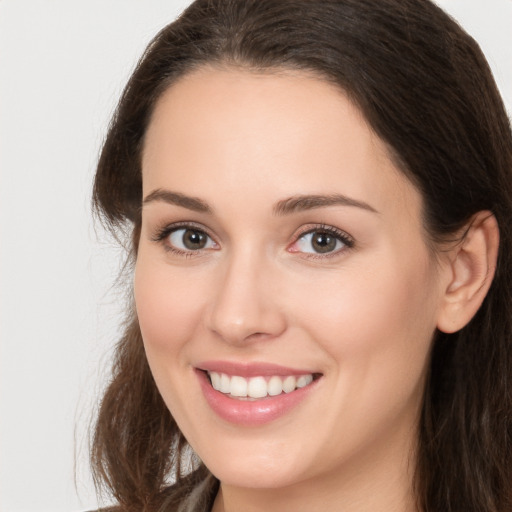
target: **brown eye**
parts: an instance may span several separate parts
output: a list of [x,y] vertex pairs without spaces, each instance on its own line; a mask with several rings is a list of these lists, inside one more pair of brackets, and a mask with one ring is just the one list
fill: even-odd
[[337,238],[330,234],[326,232],[317,231],[312,233],[311,242],[311,247],[318,253],[325,253],[334,251],[338,242]]
[[211,248],[215,245],[212,239],[204,231],[193,228],[180,228],[171,232],[168,237],[169,245],[176,249],[184,251],[196,251]]
[[207,242],[208,238],[206,234],[200,231],[188,229],[184,231],[182,238],[183,244],[186,248],[193,250],[201,249],[205,247]]
[[318,228],[307,232],[301,235],[293,245],[291,250],[294,252],[300,252],[308,254],[325,254],[336,253],[348,248],[353,247],[354,243],[352,239],[349,236],[342,232],[334,231],[322,228],[323,229]]

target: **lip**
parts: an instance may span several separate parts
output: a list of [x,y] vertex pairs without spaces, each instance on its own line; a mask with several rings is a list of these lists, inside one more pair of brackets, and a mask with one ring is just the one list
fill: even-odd
[[232,398],[213,388],[207,375],[206,371],[213,371],[246,377],[279,375],[279,376],[312,374],[319,375],[318,373],[307,370],[298,370],[277,365],[264,363],[244,364],[216,361],[199,364],[195,370],[202,392],[210,408],[222,419],[230,423],[246,427],[264,425],[284,416],[300,405],[317,386],[320,379],[316,379],[309,385],[291,392],[259,399],[249,400],[243,400]]
[[274,375],[283,376],[298,376],[308,374],[319,374],[311,369],[296,369],[275,364],[262,362],[242,363],[227,361],[206,361],[195,365],[197,369],[212,372],[212,371],[231,375],[235,375],[247,378],[261,376],[265,377]]

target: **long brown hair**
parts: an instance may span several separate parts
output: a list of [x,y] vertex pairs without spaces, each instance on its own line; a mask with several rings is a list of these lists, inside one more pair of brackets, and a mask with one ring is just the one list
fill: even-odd
[[[163,29],[151,42],[124,90],[101,153],[94,186],[94,205],[112,229],[127,228],[132,232],[132,258],[136,258],[142,196],[141,153],[145,132],[157,99],[176,79],[204,64],[220,64],[264,70],[287,68],[312,71],[343,89],[359,107],[374,130],[386,142],[403,173],[416,185],[424,199],[424,224],[434,246],[467,223],[476,211],[492,210],[500,226],[500,247],[496,276],[482,307],[467,326],[455,334],[436,333],[422,407],[415,479],[418,508],[425,512],[511,512],[512,502],[512,139],[509,120],[488,66],[476,42],[430,0],[197,0],[173,23]],[[190,465],[186,442],[157,391],[146,360],[135,311],[130,311],[124,335],[117,346],[112,378],[101,404],[92,444],[92,463],[97,482],[107,486],[123,511],[156,511],[165,503],[170,511],[208,472],[198,460]]]

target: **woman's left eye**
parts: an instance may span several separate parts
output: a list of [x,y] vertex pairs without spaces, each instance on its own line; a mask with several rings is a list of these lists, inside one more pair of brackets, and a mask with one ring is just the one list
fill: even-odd
[[208,234],[198,228],[190,227],[182,227],[171,230],[167,236],[167,241],[169,248],[183,252],[197,251],[205,249],[215,248],[216,244]]
[[290,249],[293,252],[298,252],[321,255],[326,253],[326,255],[336,253],[345,248],[349,248],[353,246],[353,240],[345,234],[341,232],[340,233],[325,229],[314,229],[303,234],[297,239]]

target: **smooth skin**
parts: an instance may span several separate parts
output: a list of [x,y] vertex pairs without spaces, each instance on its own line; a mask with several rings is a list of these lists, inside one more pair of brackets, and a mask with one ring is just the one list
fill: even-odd
[[[393,163],[383,142],[372,131],[358,109],[342,91],[310,74],[294,71],[259,73],[250,70],[206,67],[190,73],[168,89],[158,102],[146,135],[142,161],[144,205],[135,276],[135,301],[148,360],[161,394],[187,440],[221,484],[213,512],[336,511],[408,512],[416,510],[412,491],[415,439],[429,353],[435,329],[459,330],[479,308],[492,278],[499,239],[494,217],[485,211],[475,216],[466,240],[434,255],[422,223],[422,197]],[[229,423],[215,414],[204,399],[194,367],[207,360],[273,363],[322,374],[314,389],[293,410],[269,423],[250,427]]]

